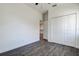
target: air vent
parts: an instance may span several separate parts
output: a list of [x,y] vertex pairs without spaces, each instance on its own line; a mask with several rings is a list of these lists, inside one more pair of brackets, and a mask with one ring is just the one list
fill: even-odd
[[53,6],[52,4],[52,7],[56,7],[57,5],[58,4],[54,4]]

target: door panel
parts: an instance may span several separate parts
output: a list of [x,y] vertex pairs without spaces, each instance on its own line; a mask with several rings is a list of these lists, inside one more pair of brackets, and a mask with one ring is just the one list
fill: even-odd
[[75,46],[75,42],[76,44],[75,39],[75,31],[76,19],[76,15],[74,14],[66,16],[65,17],[64,21],[65,21],[64,25],[65,29],[65,37],[64,42],[66,45]]
[[64,40],[64,20],[63,19],[65,18],[61,17],[56,18],[52,19],[51,24],[51,40],[52,38],[54,42],[59,43],[63,43],[64,42],[63,38]]
[[51,40],[53,40],[53,42],[54,42],[67,45],[71,46],[75,46],[75,29],[76,19],[76,15],[74,14],[70,14],[72,15],[68,15],[54,18],[51,20]]

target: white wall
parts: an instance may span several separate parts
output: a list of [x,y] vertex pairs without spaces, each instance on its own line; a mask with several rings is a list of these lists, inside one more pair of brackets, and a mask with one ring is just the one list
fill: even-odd
[[20,4],[0,4],[0,53],[13,49],[20,47],[24,45],[26,45],[34,42],[39,41],[39,21],[42,20],[42,14],[36,10],[32,8],[27,6],[28,5]]
[[48,20],[48,40],[49,42],[53,42],[53,39],[51,39],[51,27],[50,29],[51,25],[51,23],[50,25],[52,18],[61,16],[66,15],[73,14],[71,13],[76,13],[77,15],[77,20],[76,27],[77,25],[76,30],[76,35],[75,33],[76,37],[75,42],[75,47],[78,48],[79,48],[79,16],[78,18],[79,14],[79,4],[58,4],[58,6],[56,7],[52,7],[49,9]]

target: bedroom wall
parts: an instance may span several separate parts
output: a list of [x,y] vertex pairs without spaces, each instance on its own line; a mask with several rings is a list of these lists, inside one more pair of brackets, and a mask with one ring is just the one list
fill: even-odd
[[42,14],[36,10],[26,5],[22,4],[0,4],[0,53],[13,49],[20,47],[24,45],[26,45],[34,42],[39,41],[39,21],[42,20]]

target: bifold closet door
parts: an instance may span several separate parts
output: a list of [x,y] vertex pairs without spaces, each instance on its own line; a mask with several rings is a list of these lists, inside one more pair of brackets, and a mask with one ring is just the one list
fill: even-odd
[[76,36],[76,14],[72,14],[68,15],[64,17],[64,23],[65,21],[64,26],[65,31],[64,29],[65,33],[64,31],[65,34],[64,35],[64,43],[65,45],[74,46],[75,48],[76,44],[75,46],[76,42],[76,38],[75,40]]
[[51,40],[54,42],[62,44],[64,41],[64,17],[57,17],[52,19],[51,20]]
[[51,23],[51,40],[54,42],[67,45],[71,46],[75,46],[75,32],[76,26],[75,28],[76,24],[76,14],[69,14],[71,15],[66,15],[58,17],[52,18]]

